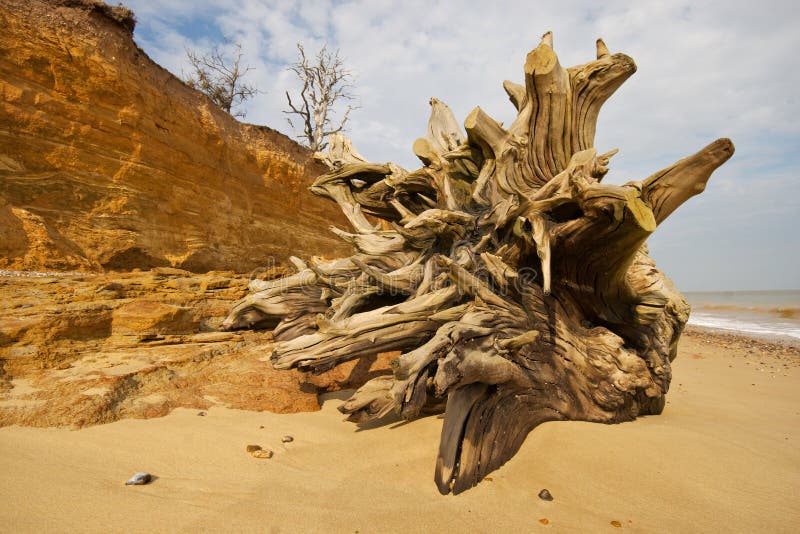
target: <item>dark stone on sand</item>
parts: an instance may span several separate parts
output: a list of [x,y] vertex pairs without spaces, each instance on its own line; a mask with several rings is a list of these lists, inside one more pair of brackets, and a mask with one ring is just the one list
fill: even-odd
[[546,489],[542,489],[537,496],[541,499],[547,501],[552,501],[553,497],[550,492]]

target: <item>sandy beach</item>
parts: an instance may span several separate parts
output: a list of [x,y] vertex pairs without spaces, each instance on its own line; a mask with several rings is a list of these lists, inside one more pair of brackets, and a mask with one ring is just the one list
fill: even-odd
[[787,156],[800,142],[799,70],[785,68],[796,58],[798,18],[782,5],[570,2],[440,3],[282,1],[194,2],[183,0],[0,0],[0,533],[155,533],[207,532],[440,533],[601,532],[684,533],[800,533],[800,274],[798,158]]
[[[0,530],[7,532],[177,532],[196,531],[281,532],[515,532],[551,529],[555,531],[714,532],[796,532],[800,527],[796,496],[800,490],[800,362],[793,350],[728,336],[714,336],[693,330],[683,338],[665,413],[614,426],[575,422],[546,423],[532,432],[516,456],[477,487],[457,496],[439,496],[432,478],[442,420],[436,416],[362,430],[344,421],[336,408],[345,392],[328,395],[320,412],[282,415],[215,408],[201,418],[196,410],[179,408],[166,417],[144,420],[125,420],[78,430],[8,427],[0,429]],[[123,486],[129,476],[144,469],[158,478],[148,486]],[[244,451],[247,444],[258,444],[275,452],[271,459],[254,459]],[[552,502],[541,501],[536,494],[545,487],[555,496]],[[281,443],[283,435],[294,436],[292,443]]]

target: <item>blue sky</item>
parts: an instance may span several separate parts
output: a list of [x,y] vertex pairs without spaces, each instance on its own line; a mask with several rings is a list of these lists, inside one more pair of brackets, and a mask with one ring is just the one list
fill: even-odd
[[352,114],[348,133],[358,150],[373,162],[393,161],[410,170],[420,166],[410,149],[414,140],[425,133],[432,95],[446,102],[461,121],[476,104],[498,120],[510,123],[515,113],[500,85],[504,79],[520,82],[525,56],[547,29],[555,32],[555,50],[566,67],[593,59],[595,38],[603,37],[611,51],[632,55],[639,68],[601,111],[595,144],[601,152],[618,146],[607,180],[618,183],[642,179],[720,137],[730,137],[736,145],[736,155],[715,173],[704,193],[688,202],[665,222],[649,240],[651,255],[682,290],[776,289],[800,288],[800,101],[797,95],[800,84],[796,55],[800,49],[800,9],[793,2],[613,1],[507,2],[449,1],[391,1],[193,0],[126,0],[138,17],[135,40],[157,62],[177,75],[187,70],[185,47],[203,51],[226,37],[242,44],[245,62],[254,68],[249,77],[263,91],[244,107],[247,122],[264,124],[294,136],[281,111],[285,108],[284,92],[297,86],[285,67],[296,59],[296,42],[315,52],[323,43],[338,49],[355,75],[359,109]]

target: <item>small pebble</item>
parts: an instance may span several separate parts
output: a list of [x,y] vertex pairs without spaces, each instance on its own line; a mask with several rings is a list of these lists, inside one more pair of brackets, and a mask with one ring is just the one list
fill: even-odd
[[145,485],[151,482],[152,477],[149,473],[143,472],[137,472],[127,481],[126,481],[125,485]]
[[262,450],[262,447],[259,445],[252,444],[246,446],[246,450],[248,453],[252,453],[256,451]]
[[206,416],[206,412],[205,411],[201,411],[196,414],[199,416]]
[[547,525],[549,524],[549,520],[546,518],[542,518],[538,521],[543,525]]
[[252,451],[251,454],[254,458],[267,459],[271,458],[273,455],[273,451],[265,449],[260,449],[258,450]]
[[262,425],[258,428],[262,429],[266,428]]
[[290,435],[286,435],[282,437],[282,442],[284,443],[288,443],[293,441],[295,439]]
[[618,528],[622,526],[621,522],[614,520],[613,520],[609,523],[613,526]]
[[541,499],[547,501],[552,501],[553,497],[550,492],[546,489],[542,489],[537,496]]

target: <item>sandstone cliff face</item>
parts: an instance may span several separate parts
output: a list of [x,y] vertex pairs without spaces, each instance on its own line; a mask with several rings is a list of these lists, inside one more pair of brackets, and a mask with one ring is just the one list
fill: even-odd
[[134,273],[36,276],[13,276],[0,272],[0,425],[55,426],[79,427],[127,418],[161,417],[177,407],[207,409],[216,406],[283,413],[319,409],[318,392],[358,387],[372,377],[388,372],[388,361],[398,354],[387,353],[368,360],[354,361],[320,375],[274,370],[268,361],[272,348],[271,332],[215,332],[232,304],[247,293],[247,277],[221,272],[198,275],[172,268],[158,268],[148,272]]
[[172,266],[198,272],[224,268],[243,272],[298,252],[343,255],[342,245],[324,230],[330,223],[345,224],[336,206],[306,192],[311,179],[325,170],[310,158],[311,153],[272,129],[239,123],[149,59],[133,42],[129,27],[86,2],[59,0],[4,0],[0,4],[0,268],[36,270],[118,270]]

